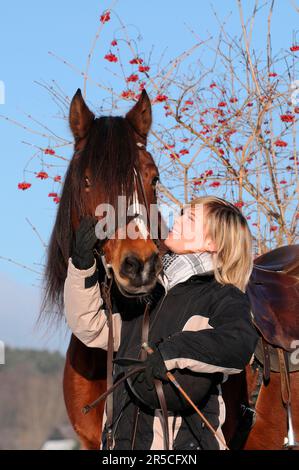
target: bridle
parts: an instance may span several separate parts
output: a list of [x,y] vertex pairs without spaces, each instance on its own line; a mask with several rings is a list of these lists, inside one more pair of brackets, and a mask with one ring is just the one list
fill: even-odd
[[[127,215],[126,220],[126,224],[127,224],[134,220],[143,238],[145,238],[149,233],[151,238],[159,250],[160,242],[160,232],[157,238],[153,236],[151,224],[147,228],[143,219],[143,215],[140,210],[140,206],[139,193],[140,193],[142,199],[142,203],[146,210],[146,218],[150,223],[150,210],[147,199],[143,181],[140,171],[140,169],[135,166],[133,169],[134,189],[133,196],[133,205],[134,215]],[[107,234],[105,238],[101,240],[100,248],[95,251],[95,256],[100,257],[106,272],[108,279],[112,274],[110,271],[111,266],[107,262],[105,257],[104,246],[105,243],[110,237],[112,234]],[[136,143],[139,151],[146,151],[146,145],[140,142]],[[117,227],[113,229],[113,234],[117,229]]]

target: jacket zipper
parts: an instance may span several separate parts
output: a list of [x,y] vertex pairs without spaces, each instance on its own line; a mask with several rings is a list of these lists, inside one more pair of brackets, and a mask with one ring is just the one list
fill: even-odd
[[157,318],[163,304],[166,297],[168,293],[167,289],[166,288],[164,283],[162,284],[163,286],[165,291],[162,299],[158,309],[152,322],[150,325],[149,330],[149,334],[152,329],[153,325]]
[[162,283],[159,279],[158,281],[164,288],[165,292],[161,302],[154,318],[152,322],[152,324],[150,324],[149,332],[151,332],[152,328],[153,325],[157,318],[163,304],[166,297],[169,293],[171,291],[175,288],[177,284],[173,285],[170,289],[167,290],[167,288],[165,285],[165,283],[162,277],[161,276]]

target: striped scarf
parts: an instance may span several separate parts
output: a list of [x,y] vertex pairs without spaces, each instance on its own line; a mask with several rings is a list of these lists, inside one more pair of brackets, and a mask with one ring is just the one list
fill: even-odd
[[164,279],[167,283],[167,291],[177,284],[185,281],[194,275],[199,275],[208,273],[212,274],[214,270],[211,253],[205,252],[201,253],[179,254],[168,252],[162,257],[163,263],[163,267]]

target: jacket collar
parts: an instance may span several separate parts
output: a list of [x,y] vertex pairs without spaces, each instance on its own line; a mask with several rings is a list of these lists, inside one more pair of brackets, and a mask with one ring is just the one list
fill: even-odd
[[191,284],[198,284],[207,283],[212,281],[216,279],[215,278],[214,271],[209,271],[201,274],[197,274],[192,276],[186,280],[173,286],[169,289],[169,283],[167,278],[165,274],[160,274],[157,279],[157,282],[163,286],[165,290],[165,293],[173,292],[177,286],[187,286]]

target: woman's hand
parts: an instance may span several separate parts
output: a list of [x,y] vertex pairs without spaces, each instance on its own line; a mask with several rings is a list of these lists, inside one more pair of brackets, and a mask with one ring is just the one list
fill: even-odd
[[168,371],[165,364],[162,356],[158,348],[154,344],[153,346],[154,353],[147,355],[146,360],[142,361],[134,359],[120,357],[113,360],[113,363],[126,367],[137,365],[139,366],[142,365],[144,366],[144,371],[139,372],[138,377],[138,382],[143,382],[145,381],[148,388],[154,388],[154,380],[155,378],[166,381],[168,380],[166,376]]
[[93,250],[98,240],[96,236],[95,230],[95,226],[97,222],[96,218],[88,216],[81,220],[80,224],[76,232],[73,246],[72,255],[72,261],[75,267],[82,270],[87,269],[93,266],[94,262],[94,257]]

